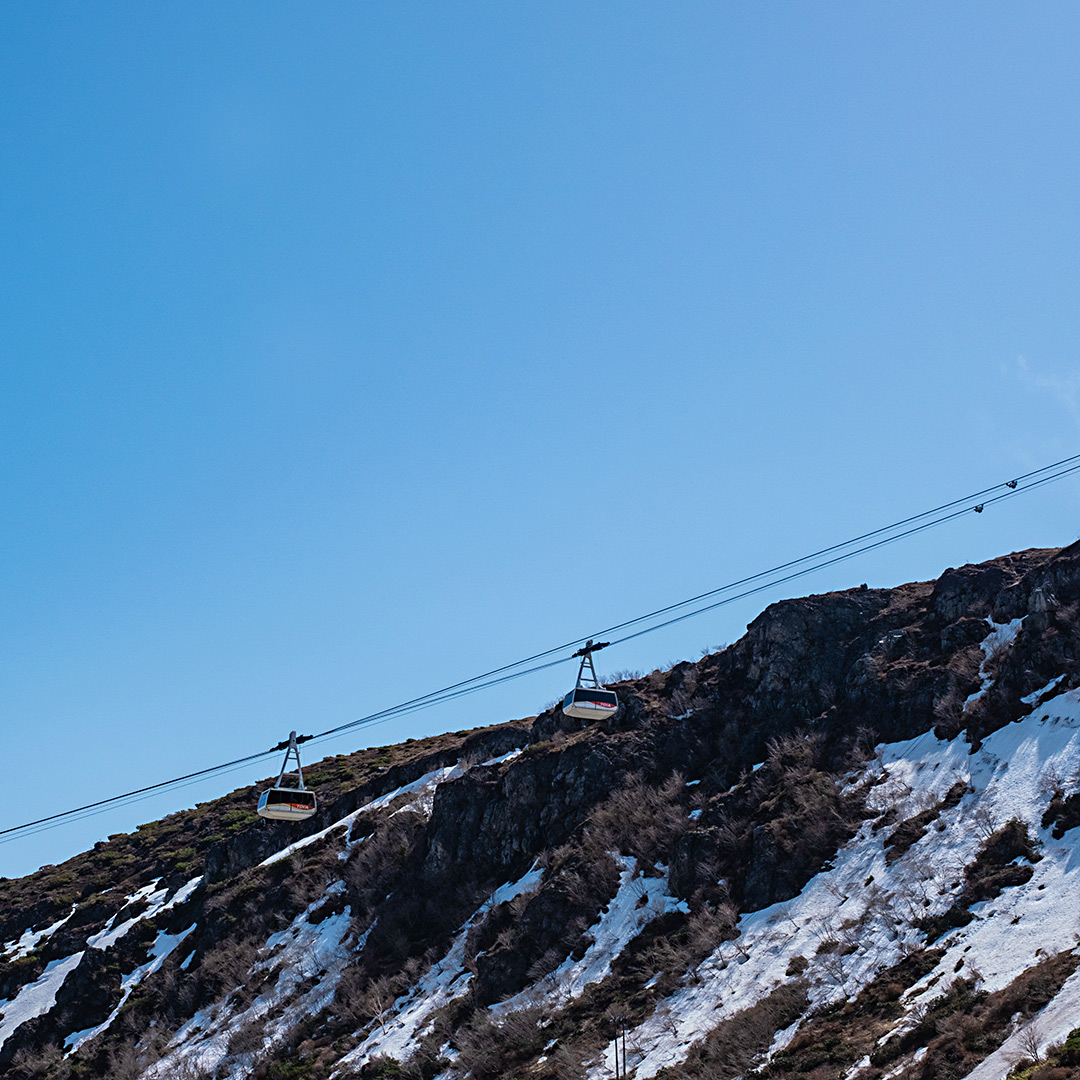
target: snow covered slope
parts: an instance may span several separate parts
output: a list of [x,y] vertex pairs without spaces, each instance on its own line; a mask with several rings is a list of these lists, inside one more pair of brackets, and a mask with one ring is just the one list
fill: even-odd
[[[1040,822],[1055,788],[1080,780],[1080,690],[1071,690],[1046,701],[1029,715],[989,736],[977,752],[958,740],[941,741],[929,733],[904,742],[880,746],[874,764],[851,780],[851,786],[871,785],[870,805],[908,819],[940,802],[958,782],[966,792],[955,806],[943,809],[934,826],[896,861],[888,862],[887,833],[866,821],[855,838],[838,853],[833,868],[818,875],[793,899],[741,918],[738,939],[715,950],[655,1012],[629,1034],[635,1075],[643,1079],[685,1059],[689,1047],[723,1021],[753,1007],[765,988],[780,986],[796,957],[808,960],[801,976],[809,982],[807,1013],[855,995],[877,975],[923,943],[919,923],[952,907],[966,868],[986,838],[1012,818],[1021,820],[1038,837],[1040,859],[1026,885],[972,906],[973,922],[953,930],[937,943],[946,950],[936,965],[906,992],[897,1030],[912,1024],[913,1007],[920,1011],[948,989],[961,967],[978,973],[979,988],[989,991],[1003,989],[1042,957],[1080,946],[1080,829],[1057,841]],[[1043,1044],[1063,1040],[1080,1021],[1076,1013],[1063,1008],[1047,1013],[1040,1028]],[[589,1069],[591,1078],[607,1077],[612,1046]],[[847,939],[852,951],[820,948],[823,943]],[[797,1029],[793,1024],[771,1047],[780,1051]]]
[[67,864],[0,886],[0,1076],[18,1078],[305,1080],[468,1080],[603,1080],[615,1071],[662,1080],[837,1080],[1001,1080],[1019,1059],[1040,1053],[1067,1070],[1070,1051],[1056,1050],[1080,1023],[1080,547],[1023,553],[944,573],[939,581],[789,600],[768,609],[726,650],[617,683],[619,714],[595,727],[550,709],[529,720],[325,759],[306,770],[320,792],[320,814],[299,826],[257,820],[250,787],[104,843]]

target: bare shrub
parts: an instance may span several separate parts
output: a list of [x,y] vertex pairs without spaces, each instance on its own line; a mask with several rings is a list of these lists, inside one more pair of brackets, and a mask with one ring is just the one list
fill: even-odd
[[569,1046],[560,1043],[552,1051],[549,1059],[556,1077],[560,1080],[583,1080],[586,1074],[584,1066],[579,1055]]
[[227,1045],[228,1053],[234,1055],[252,1053],[262,1048],[264,1041],[263,1026],[260,1022],[256,1024],[249,1024],[236,1029],[230,1034]]
[[650,786],[639,776],[634,776],[592,812],[585,833],[584,846],[595,857],[601,853],[614,851],[635,856],[644,866],[659,861],[668,861],[671,847],[688,826],[682,795],[684,784],[683,778],[676,773],[658,787]]
[[953,739],[963,731],[967,723],[967,718],[964,714],[965,695],[954,682],[950,681],[948,689],[934,700],[932,711],[937,722],[935,732],[939,738]]
[[372,832],[346,863],[344,878],[358,918],[370,921],[370,914],[387,894],[411,855],[424,824],[415,815],[400,814],[390,816],[377,823]]
[[610,685],[622,682],[636,681],[644,676],[644,672],[637,669],[620,669],[600,677],[600,681],[605,685]]
[[137,1080],[144,1072],[159,1056],[156,1046],[141,1049],[129,1043],[123,1043],[111,1048],[108,1054],[108,1080]]
[[456,1064],[458,1070],[479,1080],[486,1080],[503,1074],[514,1064],[530,1060],[538,1054],[548,1040],[545,1024],[549,1018],[542,1008],[526,1008],[507,1013],[498,1021],[493,1020],[487,1010],[477,1010],[465,1025],[459,1028],[455,1037],[460,1056]]
[[1042,1060],[1040,1054],[1042,1042],[1041,1032],[1037,1024],[1032,1020],[1020,1033],[1018,1039],[1020,1047],[1027,1057],[1038,1065]]
[[371,978],[361,966],[351,966],[344,972],[337,989],[335,1000],[341,1013],[360,1028],[372,1022],[382,1023],[403,988],[401,977],[382,975]]
[[12,1080],[44,1080],[51,1075],[63,1060],[63,1054],[59,1046],[51,1045],[37,1049],[25,1048],[15,1054],[10,1066],[11,1071],[5,1075]]
[[766,761],[773,775],[777,777],[795,775],[817,767],[824,747],[824,741],[821,733],[803,734],[796,733],[791,735],[774,738],[768,744]]
[[214,1080],[215,1070],[202,1067],[193,1061],[181,1059],[170,1062],[167,1074],[168,1080]]
[[[975,978],[955,980],[948,990],[913,1017],[915,1024],[876,1047],[870,1055],[872,1065],[884,1068],[902,1055],[922,1047],[926,1048],[921,1070],[923,1077],[963,1076],[1000,1045],[1014,1028],[1016,1016],[1031,1018],[1052,999],[1080,962],[1070,951],[1064,951],[1030,968],[1006,987],[991,994],[974,990]],[[1040,1040],[1034,1025],[1023,1031],[1023,1049],[1030,1054],[1038,1053]]]
[[741,901],[754,909],[795,896],[809,879],[854,831],[862,809],[856,798],[844,795],[829,767],[829,750],[820,734],[814,733],[774,739],[769,744],[766,765],[752,779],[747,797],[747,816],[739,825],[739,841],[733,856],[726,859],[729,878],[736,881],[744,875]]
[[687,928],[687,944],[692,956],[705,956],[714,950],[723,942],[733,938],[738,917],[738,911],[731,904],[724,904],[714,908],[705,906],[694,912],[689,918]]
[[738,852],[741,844],[742,826],[726,813],[721,812],[713,816],[716,833],[716,840],[719,853],[724,856],[733,856]]
[[690,1080],[729,1080],[744,1073],[771,1044],[777,1031],[792,1024],[807,1008],[806,983],[797,979],[779,987],[756,1004],[721,1023],[693,1048],[683,1067],[683,1074]]
[[679,719],[695,714],[708,706],[708,701],[705,697],[690,688],[684,686],[674,691],[671,696],[670,704],[667,711],[668,718]]
[[998,829],[998,822],[991,809],[983,804],[979,804],[975,809],[969,820],[971,826],[984,841],[988,840]]
[[251,978],[251,972],[260,955],[260,948],[250,940],[226,940],[203,956],[199,968],[199,973],[202,980],[210,985],[217,994],[232,995],[239,1001],[246,1004],[255,999],[260,980]]

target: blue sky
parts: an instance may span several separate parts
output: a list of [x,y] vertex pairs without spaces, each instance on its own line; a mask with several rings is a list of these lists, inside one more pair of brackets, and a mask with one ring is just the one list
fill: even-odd
[[[296,3],[11,3],[0,12],[0,497],[0,717],[6,750],[4,826],[270,746],[290,730],[321,730],[1077,452],[1080,395],[1078,34],[1076,6],[988,4]],[[629,646],[601,668],[651,668],[736,638],[764,603],[788,594],[933,577],[947,566],[1077,539],[1078,486],[1067,482]],[[567,667],[325,745],[328,754],[538,712],[573,679]],[[0,873],[14,875],[60,860],[105,836],[266,775],[259,767],[125,810],[0,846]]]

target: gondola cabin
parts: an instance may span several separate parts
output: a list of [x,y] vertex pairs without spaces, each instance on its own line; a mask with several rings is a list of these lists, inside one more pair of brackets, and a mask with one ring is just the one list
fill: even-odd
[[262,792],[258,800],[257,813],[261,817],[273,820],[300,821],[309,818],[315,814],[317,809],[317,801],[314,791],[275,787]]
[[607,642],[595,643],[590,639],[581,650],[573,654],[574,658],[580,657],[581,661],[576,686],[563,699],[561,708],[564,715],[587,720],[602,720],[612,716],[617,712],[619,705],[618,698],[615,692],[607,689],[601,684],[596,674],[592,658],[592,653],[607,646]]
[[[317,809],[317,800],[314,792],[305,788],[299,754],[296,732],[292,731],[288,741],[273,749],[286,748],[286,753],[280,774],[275,784],[260,795],[256,811],[259,816],[269,820],[301,821],[313,816]],[[291,758],[295,760],[295,786],[289,786],[286,777]],[[304,741],[311,736],[303,736],[300,741]]]
[[578,687],[566,694],[562,704],[562,710],[565,715],[588,720],[606,719],[614,714],[618,708],[618,699],[616,693],[610,690],[586,687]]

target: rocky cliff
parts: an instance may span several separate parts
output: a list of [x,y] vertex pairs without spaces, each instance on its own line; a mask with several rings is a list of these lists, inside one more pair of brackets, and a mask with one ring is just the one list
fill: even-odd
[[23,1077],[390,1077],[605,1077],[617,1069],[640,1077],[774,1075],[998,1078],[1024,1058],[1030,1071],[1075,1069],[1068,1033],[1080,1025],[1080,892],[1080,546],[1014,554],[895,589],[858,589],[772,604],[724,651],[618,683],[619,714],[598,727],[549,711],[530,719],[327,759],[308,770],[321,795],[319,815],[297,827],[255,819],[250,787],[105,842],[70,862],[0,886],[0,1076]]

